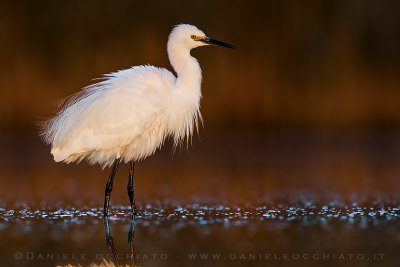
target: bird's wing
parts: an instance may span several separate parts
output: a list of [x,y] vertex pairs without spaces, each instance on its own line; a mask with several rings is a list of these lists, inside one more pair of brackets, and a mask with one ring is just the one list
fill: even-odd
[[149,66],[135,67],[107,75],[107,79],[86,89],[85,93],[72,101],[67,107],[60,112],[53,123],[55,128],[52,143],[53,148],[52,153],[57,161],[63,160],[72,154],[81,153],[88,151],[101,151],[110,149],[121,148],[130,143],[139,135],[149,128],[157,118],[157,114],[162,114],[165,107],[169,100],[169,91],[175,78],[169,71]]

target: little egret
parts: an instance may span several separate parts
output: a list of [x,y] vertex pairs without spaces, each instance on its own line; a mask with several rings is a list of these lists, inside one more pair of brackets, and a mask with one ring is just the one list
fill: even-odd
[[201,116],[199,109],[200,105],[202,76],[200,67],[197,60],[190,53],[191,49],[201,46],[210,45],[217,45],[229,48],[235,48],[234,46],[208,37],[194,25],[181,24],[174,27],[168,38],[167,49],[170,62],[178,77],[164,68],[158,68],[150,65],[138,66],[104,75],[104,80],[95,84],[91,85],[64,101],[61,110],[53,117],[42,124],[41,134],[46,142],[51,145],[51,152],[56,162],[64,162],[68,163],[85,159],[91,164],[97,163],[104,167],[113,165],[105,190],[104,213],[105,218],[108,213],[110,197],[117,168],[121,160],[126,163],[130,162],[129,176],[127,189],[132,212],[136,213],[133,182],[134,163],[151,155],[162,145],[166,137],[172,136],[175,145],[189,139]]

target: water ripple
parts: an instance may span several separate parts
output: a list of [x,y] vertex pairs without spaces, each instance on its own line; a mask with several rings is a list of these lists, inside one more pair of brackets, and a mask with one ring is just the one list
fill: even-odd
[[[222,225],[226,227],[244,226],[250,224],[264,224],[269,227],[276,227],[280,228],[295,224],[302,227],[313,226],[319,226],[325,228],[339,223],[348,227],[364,228],[368,226],[381,226],[393,222],[400,223],[400,207],[370,207],[354,205],[348,206],[333,206],[325,205],[318,207],[314,205],[296,206],[257,206],[245,208],[219,205],[190,205],[162,206],[149,204],[142,208],[139,208],[136,217],[136,221],[145,227],[162,224],[175,224],[183,226],[192,225],[196,226],[209,225]],[[89,223],[98,224],[103,217],[103,209],[84,207],[80,208],[70,207],[69,208],[49,209],[0,209],[0,231],[15,223],[26,225],[34,223],[62,223],[69,227],[76,225]],[[110,212],[110,221],[129,221],[131,217],[130,206],[115,206]],[[30,231],[29,226],[24,231]]]

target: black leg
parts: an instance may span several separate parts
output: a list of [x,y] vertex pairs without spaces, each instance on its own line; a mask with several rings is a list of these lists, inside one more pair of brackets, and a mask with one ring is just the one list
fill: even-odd
[[116,251],[115,250],[113,240],[110,229],[109,225],[108,216],[104,216],[104,221],[105,233],[107,246],[111,251],[115,260],[117,265],[115,266],[119,267],[120,266],[119,263]]
[[110,176],[106,184],[105,192],[104,207],[104,216],[105,218],[108,214],[109,207],[109,203],[111,192],[113,188],[113,183],[116,172],[120,161],[120,158],[119,158],[115,160],[113,166]]
[[133,215],[136,215],[136,206],[134,196],[133,178],[134,172],[134,163],[132,160],[130,163],[129,178],[127,188],[127,190],[130,202],[131,208]]

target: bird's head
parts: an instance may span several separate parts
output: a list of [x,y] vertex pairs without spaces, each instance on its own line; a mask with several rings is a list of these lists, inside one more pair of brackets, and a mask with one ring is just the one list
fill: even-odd
[[235,48],[234,46],[223,42],[215,40],[206,36],[203,31],[200,30],[196,27],[192,25],[186,24],[181,24],[174,27],[174,28],[169,36],[168,42],[168,46],[183,49],[190,50],[197,47],[201,46],[210,45],[217,45],[229,48]]

